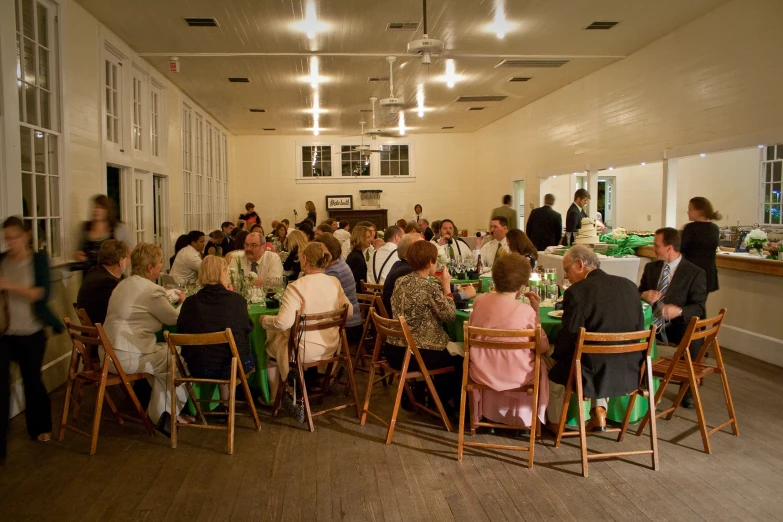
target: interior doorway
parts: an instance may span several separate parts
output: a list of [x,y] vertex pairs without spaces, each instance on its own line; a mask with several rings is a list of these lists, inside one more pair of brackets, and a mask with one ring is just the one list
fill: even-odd
[[524,180],[513,181],[513,195],[515,203],[515,208],[517,216],[517,228],[524,230],[525,207],[524,198],[525,194],[524,187]]
[[122,184],[122,172],[120,168],[111,165],[107,165],[106,174],[106,178],[107,196],[109,201],[113,203],[116,214],[119,218],[123,216],[122,193],[123,195]]
[[615,181],[616,179],[613,175],[608,177],[598,177],[598,192],[596,205],[597,211],[601,214],[602,220],[607,227],[614,228],[614,217]]

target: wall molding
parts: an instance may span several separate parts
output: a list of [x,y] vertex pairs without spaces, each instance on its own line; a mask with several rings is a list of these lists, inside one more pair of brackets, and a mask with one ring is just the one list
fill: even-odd
[[783,368],[783,340],[760,334],[744,329],[726,324],[723,324],[719,335],[719,341],[722,346],[731,350]]

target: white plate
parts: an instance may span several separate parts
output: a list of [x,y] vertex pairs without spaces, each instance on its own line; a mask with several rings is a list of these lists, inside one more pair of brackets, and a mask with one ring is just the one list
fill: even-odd
[[549,312],[548,311],[548,316],[555,318],[561,319],[563,315],[563,311],[561,310],[553,310]]

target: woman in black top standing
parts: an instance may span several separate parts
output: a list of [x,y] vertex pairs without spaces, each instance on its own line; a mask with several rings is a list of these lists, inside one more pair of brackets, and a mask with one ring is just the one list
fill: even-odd
[[305,203],[305,207],[307,211],[307,215],[306,218],[309,218],[313,223],[313,227],[318,223],[316,219],[316,209],[314,204],[312,201],[308,201]]
[[346,259],[346,262],[350,268],[353,274],[357,289],[361,289],[361,281],[367,281],[367,263],[363,253],[372,243],[372,233],[369,228],[357,224],[353,229],[351,234],[350,243],[351,250]]
[[701,268],[705,271],[707,280],[707,293],[712,292],[719,289],[716,264],[716,252],[719,246],[720,232],[719,227],[711,221],[722,219],[721,214],[714,210],[710,201],[703,197],[695,197],[690,200],[688,207],[688,217],[691,222],[685,225],[682,233],[681,244],[681,253],[684,258]]

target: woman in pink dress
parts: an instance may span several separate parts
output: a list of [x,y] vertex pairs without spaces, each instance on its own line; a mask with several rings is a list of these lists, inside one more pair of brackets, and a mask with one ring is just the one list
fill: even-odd
[[[470,376],[473,381],[492,387],[493,390],[474,391],[472,396],[471,413],[474,423],[485,417],[488,421],[498,423],[531,425],[533,405],[532,397],[525,393],[504,391],[533,383],[534,355],[530,350],[510,351],[478,348],[470,350]],[[504,329],[532,329],[541,323],[538,312],[539,297],[531,293],[526,294],[532,305],[525,304],[515,299],[527,284],[531,270],[529,262],[519,254],[509,254],[498,259],[493,267],[493,277],[496,293],[481,294],[475,298],[473,311],[469,319],[469,325],[483,328]],[[544,423],[549,394],[548,387],[548,372],[543,360],[540,365],[541,373],[539,384],[539,420]],[[544,333],[540,353],[546,352],[550,345]],[[520,337],[521,342],[529,339]]]

